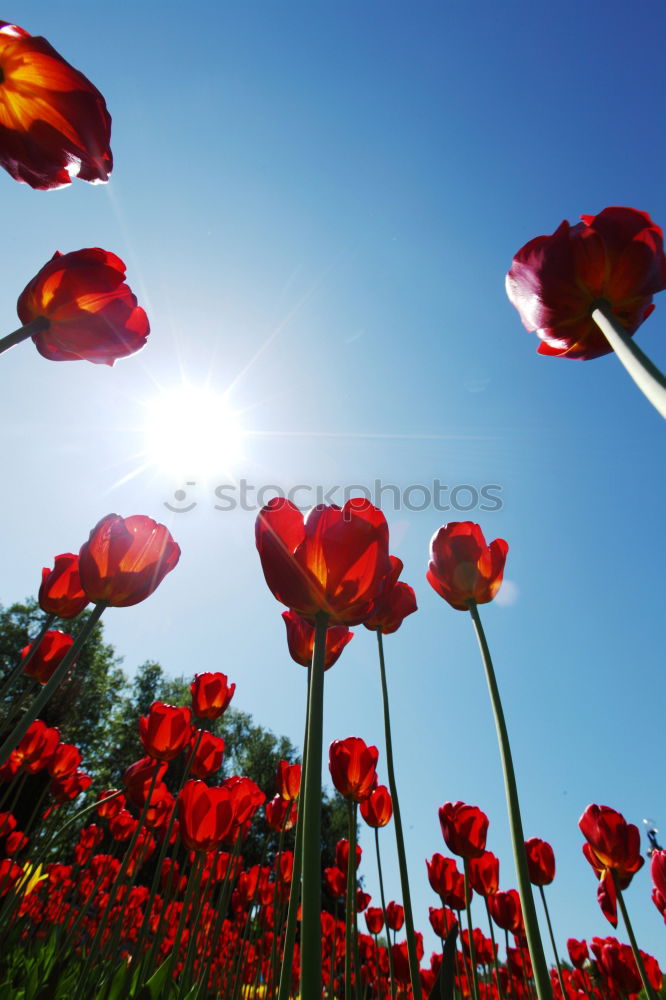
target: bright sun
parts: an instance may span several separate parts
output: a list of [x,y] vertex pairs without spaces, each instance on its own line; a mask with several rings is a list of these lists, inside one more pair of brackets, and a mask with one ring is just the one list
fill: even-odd
[[203,476],[225,471],[230,473],[234,464],[242,455],[243,432],[226,396],[203,386],[184,384],[176,388],[162,391],[147,407],[147,420],[145,426],[147,461],[168,474],[180,476]]

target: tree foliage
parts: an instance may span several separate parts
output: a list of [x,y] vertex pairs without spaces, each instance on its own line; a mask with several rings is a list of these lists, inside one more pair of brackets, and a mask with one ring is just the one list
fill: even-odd
[[[64,682],[41,716],[46,725],[58,727],[63,742],[76,744],[82,752],[82,767],[93,779],[90,796],[106,788],[120,787],[124,769],[145,754],[138,735],[138,720],[156,700],[178,705],[190,705],[189,678],[166,676],[159,663],[147,660],[128,677],[113,646],[104,641],[104,625],[99,621]],[[274,796],[277,765],[280,760],[297,761],[299,751],[285,736],[278,736],[255,723],[250,715],[230,706],[221,719],[205,725],[225,741],[225,758],[216,782],[235,774],[251,777],[269,799]],[[34,600],[0,609],[0,685],[19,664],[21,650],[38,634],[47,618]],[[337,794],[332,797],[324,796],[322,804],[322,867],[334,865],[336,841],[348,834],[346,805]],[[262,810],[244,844],[243,853],[246,864],[267,863],[277,849],[277,836],[265,823]],[[20,823],[25,822],[47,779],[41,774],[28,779],[13,811]],[[18,697],[39,687],[37,682],[20,674],[18,682],[0,704],[4,720]],[[90,614],[84,611],[76,620],[52,625],[76,638]],[[170,765],[168,782],[174,791],[182,772],[182,761]],[[293,848],[293,830],[285,836],[285,848]],[[7,735],[8,727],[3,723],[0,733]]]

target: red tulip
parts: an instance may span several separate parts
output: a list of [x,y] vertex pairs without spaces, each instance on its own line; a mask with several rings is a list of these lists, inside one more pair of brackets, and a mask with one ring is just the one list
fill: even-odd
[[7,836],[5,844],[5,852],[8,857],[13,857],[27,847],[30,839],[22,832],[18,831],[14,831]]
[[50,786],[50,790],[57,803],[62,804],[67,801],[72,801],[92,786],[92,778],[84,772],[78,770],[61,778],[56,777],[52,779]]
[[362,739],[355,737],[350,737],[343,740],[334,740],[329,747],[329,768],[334,785],[341,795],[356,802],[361,802],[368,797],[377,785],[376,765],[378,758],[378,749],[373,746],[368,747]]
[[527,243],[515,256],[506,280],[507,294],[529,332],[535,329],[541,341],[538,354],[587,360],[609,353],[612,349],[590,315],[600,302],[608,303],[620,323],[631,336],[653,310],[652,296],[666,287],[666,261],[663,250],[662,231],[647,214],[630,208],[610,207],[595,216],[581,216],[582,222],[572,227],[565,220],[551,236],[540,236]]
[[48,770],[50,775],[55,778],[62,779],[74,773],[80,765],[82,758],[80,750],[74,745],[59,743],[53,753],[48,764]]
[[629,882],[631,878],[644,864],[644,860],[640,853],[640,836],[637,826],[628,824],[622,815],[608,806],[589,805],[579,820],[579,827],[588,842],[582,848],[587,859],[596,870],[609,869],[615,871]]
[[256,541],[266,582],[276,599],[312,622],[319,612],[327,614],[330,624],[351,626],[363,622],[368,615],[385,579],[391,572],[388,548],[388,527],[383,514],[366,500],[352,498],[343,508],[321,505],[312,509],[305,521],[293,503],[276,497],[260,511],[256,524]]
[[508,545],[503,539],[497,539],[487,545],[480,527],[472,522],[452,522],[439,529],[431,539],[429,568],[426,576],[433,589],[453,607],[458,610],[468,610],[471,599],[480,605],[493,599],[501,586]]
[[150,330],[147,317],[125,280],[125,264],[116,255],[98,248],[90,248],[63,254],[57,252],[29,283],[19,297],[16,309],[23,325],[41,321],[41,328],[31,336],[39,353],[52,361],[86,360],[98,364],[113,365],[116,360],[132,354],[144,347]]
[[567,949],[572,965],[577,969],[583,969],[584,964],[589,958],[589,954],[587,944],[584,940],[582,942],[572,938],[567,940]]
[[438,894],[446,905],[454,909],[461,909],[465,908],[464,874],[460,872],[454,859],[446,858],[436,852],[430,861],[426,861],[429,883],[434,892]]
[[371,900],[371,896],[363,891],[363,890],[357,887],[356,894],[356,908],[358,913],[362,912],[366,909],[369,904]]
[[0,837],[6,836],[16,828],[17,822],[15,818],[11,813],[5,812],[0,812]]
[[471,858],[469,862],[469,878],[472,889],[482,896],[486,897],[498,891],[499,885],[499,859],[491,852],[486,851],[478,857]]
[[[290,655],[295,662],[308,668],[312,662],[315,634],[315,628],[312,624],[292,610],[284,611],[282,615],[287,631],[287,642]],[[327,629],[324,667],[326,671],[336,663],[343,650],[353,637],[353,633],[346,625],[338,625]]]
[[455,915],[450,909],[429,907],[429,920],[432,928],[435,934],[442,939],[445,939],[458,922]]
[[655,905],[666,921],[666,850],[654,850],[651,859],[651,873],[654,889],[653,887],[652,898]]
[[125,806],[125,797],[121,794],[113,796],[119,790],[113,789],[108,789],[99,793],[97,800],[99,804],[96,810],[98,816],[103,819],[111,819],[121,811]]
[[79,554],[79,566],[82,585],[89,599],[95,603],[102,602],[113,607],[127,607],[141,602],[154,592],[168,572],[174,568],[180,558],[180,548],[174,541],[166,527],[145,516],[137,515],[126,518],[111,514],[103,518],[90,533],[89,539],[82,547]]
[[0,896],[3,896],[12,889],[23,874],[23,869],[8,859],[0,861]]
[[210,851],[218,848],[227,837],[234,821],[234,813],[233,796],[229,789],[223,786],[211,788],[201,781],[189,780],[178,795],[178,805],[181,836],[186,847],[196,851]]
[[400,931],[404,923],[404,909],[401,905],[394,901],[390,901],[386,907],[386,921],[387,927],[396,932]]
[[279,761],[277,768],[276,786],[278,793],[282,798],[288,801],[294,801],[299,797],[301,780],[301,765],[298,763],[290,764],[286,761]]
[[162,782],[167,770],[167,764],[146,756],[128,767],[123,774],[123,783],[130,799],[138,808],[142,808],[148,796],[151,786],[155,787]]
[[211,720],[221,717],[232,700],[236,687],[235,683],[229,685],[227,676],[219,672],[213,673],[207,672],[200,674],[196,674],[190,686],[192,701],[192,708],[195,716]]
[[502,929],[507,930],[517,935],[523,934],[523,924],[522,911],[519,894],[516,890],[512,889],[506,892],[499,891],[487,897],[487,901],[491,916],[495,923]]
[[365,627],[373,631],[381,630],[383,634],[390,634],[396,632],[405,618],[417,610],[417,605],[414,590],[407,584],[398,580],[403,568],[403,562],[396,557],[390,556],[393,574],[386,582],[379,597],[375,602],[369,617],[364,622]]
[[380,828],[385,826],[391,821],[393,810],[391,797],[387,787],[382,785],[376,787],[366,799],[360,803],[360,811],[363,818],[368,825],[373,828]]
[[295,825],[296,817],[296,810],[291,801],[284,800],[279,794],[276,794],[273,799],[265,804],[266,823],[274,830],[278,832],[291,829]]
[[59,729],[47,727],[43,721],[35,720],[30,726],[9,759],[20,768],[22,765],[27,772],[33,774],[45,768],[48,764],[60,740]]
[[384,918],[382,909],[377,907],[368,907],[365,911],[365,919],[369,934],[376,935],[380,934],[384,926]]
[[549,885],[555,879],[555,859],[552,847],[546,842],[537,838],[532,838],[525,843],[530,881],[537,886]]
[[487,816],[477,807],[471,806],[461,802],[452,803],[447,802],[439,810],[439,816],[442,833],[447,846],[454,854],[468,859],[481,856],[484,852],[489,821]]
[[334,899],[343,898],[346,894],[346,874],[337,867],[332,867],[324,869],[324,879],[329,892]]
[[[47,631],[40,642],[37,650],[30,661],[22,670],[28,676],[34,677],[41,685],[45,685],[69,652],[74,642],[72,637],[60,631]],[[32,649],[32,645],[28,645],[21,650],[21,658],[25,659]]]
[[42,573],[42,581],[39,591],[38,599],[40,608],[45,612],[63,619],[75,618],[86,607],[89,602],[87,597],[81,588],[78,565],[78,556],[71,553],[65,553],[55,557],[53,569],[43,568]]
[[0,21],[0,65],[2,84],[0,91],[0,163],[15,180],[24,182],[36,189],[54,189],[70,184],[72,176],[91,182],[105,182],[112,170],[113,162],[110,147],[111,120],[103,96],[84,75],[75,69],[42,37],[31,35],[15,25]]
[[[336,864],[338,868],[346,874],[347,872],[349,857],[349,840],[342,838],[336,845]],[[358,869],[362,856],[362,848],[357,844],[355,850],[355,870]]]
[[175,759],[189,742],[191,735],[191,716],[189,708],[172,706],[158,701],[151,706],[148,716],[139,717],[139,735],[144,748],[148,755],[159,760],[168,761]]
[[210,778],[220,770],[223,760],[225,748],[224,740],[207,731],[196,730],[191,733],[190,746],[194,753],[191,765],[191,772],[193,776],[201,779]]
[[641,977],[630,946],[621,944],[614,938],[593,938],[589,944],[595,956],[598,968],[604,978],[623,994],[638,994],[642,987]]

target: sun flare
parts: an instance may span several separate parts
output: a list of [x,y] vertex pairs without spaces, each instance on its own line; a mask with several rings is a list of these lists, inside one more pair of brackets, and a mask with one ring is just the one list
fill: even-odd
[[242,455],[243,431],[226,395],[213,391],[208,387],[186,384],[164,391],[147,405],[147,417],[145,427],[145,450],[149,464],[168,474],[180,476],[205,476],[220,472],[232,472],[235,464]]

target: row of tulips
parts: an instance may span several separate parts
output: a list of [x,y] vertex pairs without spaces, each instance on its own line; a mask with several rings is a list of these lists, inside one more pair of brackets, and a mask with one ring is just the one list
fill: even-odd
[[[379,996],[407,988],[416,997],[439,973],[439,956],[424,974],[421,947],[414,925],[394,774],[383,642],[417,608],[413,589],[399,579],[403,564],[389,553],[389,532],[383,514],[366,501],[351,501],[343,508],[316,508],[305,520],[292,504],[277,499],[262,510],[257,521],[257,545],[268,584],[283,604],[289,650],[296,662],[309,665],[309,697],[304,762],[303,802],[297,814],[301,768],[283,763],[277,779],[278,795],[264,806],[267,823],[282,834],[297,823],[296,849],[271,859],[277,876],[272,883],[267,865],[263,897],[248,901],[240,942],[232,950],[236,982],[257,982],[285,1000],[293,989],[317,999],[325,988],[358,996],[362,985]],[[191,683],[192,707],[157,704],[137,724],[146,755],[124,774],[125,793],[105,792],[98,813],[108,826],[82,829],[66,891],[55,911],[50,902],[51,870],[26,893],[25,878],[52,853],[62,809],[90,786],[77,748],[61,745],[58,733],[32,717],[43,696],[73,668],[78,641],[48,628],[25,649],[12,679],[22,672],[35,677],[39,691],[31,704],[18,705],[0,774],[8,786],[1,804],[11,803],[25,777],[45,769],[52,778],[44,791],[54,799],[43,814],[41,800],[33,818],[48,825],[32,839],[30,863],[19,865],[14,858],[27,848],[31,830],[18,831],[10,809],[5,811],[4,929],[47,912],[66,915],[67,946],[78,949],[86,966],[79,990],[92,990],[101,971],[123,959],[146,980],[155,975],[215,989],[230,970],[219,966],[218,937],[210,937],[213,923],[221,934],[243,896],[242,837],[265,796],[249,779],[233,778],[213,785],[223,760],[224,742],[196,724],[222,715],[236,690],[222,674],[201,674]],[[436,853],[428,864],[428,878],[443,907],[431,911],[430,924],[454,952],[464,910],[467,924],[449,979],[475,1000],[490,989],[503,998],[502,981],[520,966],[526,984],[513,992],[535,988],[539,996],[572,992],[558,959],[553,973],[546,965],[530,887],[548,885],[555,875],[552,851],[543,840],[524,841],[505,727],[498,723],[520,888],[500,893],[498,860],[485,849],[489,819],[476,807],[447,802],[438,813],[444,841],[463,866]],[[166,529],[147,518],[108,516],[97,525],[77,556],[65,553],[43,572],[38,601],[49,618],[78,615],[90,600],[96,609],[136,604],[150,595],[176,563],[179,551]],[[386,728],[388,787],[378,784],[379,751],[356,736],[332,742],[328,765],[335,787],[349,803],[349,838],[335,868],[321,872],[318,829],[322,771],[309,764],[322,753],[323,674],[340,656],[358,623],[377,634]],[[446,524],[433,538],[427,580],[454,609],[470,611],[479,639],[497,719],[502,723],[501,705],[477,606],[491,600],[500,588],[508,546],[502,539],[487,545],[477,524]],[[581,819],[585,854],[599,880],[599,903],[614,927],[620,906],[631,942],[633,967],[647,993],[661,985],[658,965],[637,948],[621,894],[643,863],[637,829],[608,807],[590,806]],[[406,939],[381,954],[376,930],[372,956],[359,937],[356,915],[370,903],[345,858],[361,856],[356,840],[358,811],[374,832],[380,878],[382,926],[390,926],[384,898],[378,831],[394,820],[402,889]],[[321,909],[322,886],[345,914],[334,957],[321,929],[331,916]],[[486,901],[491,945],[473,925],[471,904],[473,889]],[[245,972],[245,953],[256,949],[262,933],[270,934],[270,971],[258,960]],[[662,853],[654,854],[655,901],[660,908],[666,896]],[[218,900],[202,895],[212,869],[225,881]],[[170,763],[185,754],[178,787],[170,789],[165,779]],[[505,931],[505,970],[499,968],[492,922]],[[135,883],[147,862],[154,868],[150,886]],[[94,853],[105,838],[120,846],[117,853]],[[171,874],[181,895],[164,889],[165,872]],[[96,859],[96,879],[77,870]],[[28,941],[43,940],[35,919]],[[104,856],[114,860],[112,879],[100,860]],[[368,927],[379,927],[379,916],[370,909]],[[94,889],[81,899],[79,883]],[[508,933],[515,935],[516,952],[509,949]],[[199,938],[204,913],[206,938]]]

